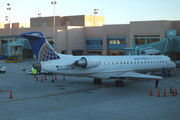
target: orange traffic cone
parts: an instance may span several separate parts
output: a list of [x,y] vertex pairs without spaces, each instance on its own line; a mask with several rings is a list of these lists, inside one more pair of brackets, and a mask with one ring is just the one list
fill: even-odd
[[43,82],[42,76],[41,78],[41,82]]
[[173,90],[172,96],[175,96],[174,89]]
[[8,98],[13,98],[12,95],[12,90],[10,90],[10,97]]
[[177,88],[175,88],[175,95],[179,95],[177,93]]
[[172,86],[171,84],[170,93],[174,92],[172,90]]
[[54,77],[52,77],[52,82],[54,82]]
[[65,76],[63,76],[63,80],[65,80]]
[[158,88],[158,93],[157,97],[160,97],[160,93]]
[[36,81],[38,81],[38,76],[36,76]]
[[44,74],[44,80],[46,80],[46,76]]
[[56,74],[55,76],[55,80],[57,80]]
[[164,89],[164,93],[163,97],[167,97],[166,94],[166,89]]
[[150,96],[153,96],[152,91],[152,87],[150,91]]

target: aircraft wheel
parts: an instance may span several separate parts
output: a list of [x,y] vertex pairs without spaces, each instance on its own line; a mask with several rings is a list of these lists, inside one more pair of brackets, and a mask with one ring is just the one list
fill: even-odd
[[115,84],[117,87],[121,87],[121,81],[117,80],[116,79]]
[[100,84],[102,84],[102,80],[101,79],[97,79],[97,83]]
[[102,84],[102,80],[100,79],[94,78],[94,79],[93,83],[96,84]]
[[93,83],[96,84],[97,84],[97,80],[98,79],[94,78]]
[[120,81],[120,87],[124,87],[124,82],[122,81]]
[[124,82],[122,81],[116,80],[115,83],[116,86],[119,87],[124,87]]

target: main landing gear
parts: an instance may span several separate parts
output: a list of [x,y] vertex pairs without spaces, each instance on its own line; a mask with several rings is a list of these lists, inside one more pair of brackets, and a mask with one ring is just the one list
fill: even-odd
[[120,80],[116,80],[115,83],[116,86],[119,87],[124,87],[124,82]]
[[94,78],[94,79],[93,83],[96,84],[102,84],[102,80],[97,78]]

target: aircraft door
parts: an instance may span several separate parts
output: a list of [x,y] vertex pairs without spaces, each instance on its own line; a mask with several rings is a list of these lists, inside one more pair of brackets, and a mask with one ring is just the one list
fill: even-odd
[[119,60],[120,66],[120,68],[123,68],[123,64],[122,60]]
[[165,60],[165,68],[168,68],[169,66],[168,60]]

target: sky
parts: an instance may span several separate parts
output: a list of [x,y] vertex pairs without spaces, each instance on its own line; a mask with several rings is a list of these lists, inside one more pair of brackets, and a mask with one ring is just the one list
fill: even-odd
[[[180,20],[180,0],[56,0],[58,2],[55,6],[55,15],[57,16],[61,16],[84,15],[93,15],[94,9],[99,9],[98,12],[98,16],[104,16],[105,18],[105,24],[129,24],[131,20],[132,21],[141,21],[164,20],[170,20],[174,21],[176,20]],[[0,2],[1,7],[0,8],[0,22],[10,22],[5,20],[5,16],[9,16],[9,11],[6,9],[8,8],[7,3],[11,3],[11,9],[10,14],[11,18],[11,22],[15,23],[16,22],[21,22],[30,23],[30,18],[34,17],[38,17],[38,13],[41,13],[41,17],[52,16],[54,15],[54,6],[50,2],[55,0],[2,0]]]

